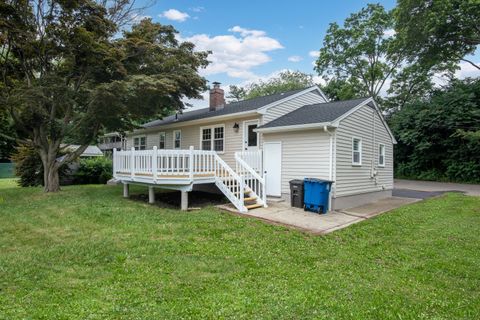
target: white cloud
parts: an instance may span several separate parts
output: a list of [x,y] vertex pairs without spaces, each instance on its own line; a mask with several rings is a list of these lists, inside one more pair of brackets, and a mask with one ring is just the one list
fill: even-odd
[[186,19],[190,17],[188,14],[175,9],[170,9],[163,12],[163,13],[159,15],[159,17],[163,17],[169,20],[171,20],[181,22],[185,21]]
[[211,63],[205,69],[201,70],[201,74],[205,76],[224,73],[231,77],[235,78],[252,79],[255,75],[251,69],[271,61],[271,57],[267,53],[271,51],[283,48],[279,41],[267,36],[266,32],[258,30],[253,30],[236,26],[228,30],[237,34],[231,35],[225,35],[211,36],[204,34],[199,34],[184,38],[179,37],[179,40],[192,42],[196,45],[196,50],[203,51],[209,50],[213,52],[208,58]]
[[293,62],[300,62],[302,59],[303,58],[297,55],[292,56],[288,57],[288,61]]
[[[476,77],[480,77],[480,70],[469,63],[465,61],[463,61],[459,63],[459,65],[460,69],[456,71],[455,76],[460,79],[463,79],[468,77],[472,77],[472,78]],[[478,62],[473,61],[476,65],[480,65],[480,61]]]
[[384,36],[384,37],[388,38],[393,36],[397,33],[396,32],[394,29],[387,29],[389,30],[385,30],[383,34]]
[[310,51],[309,54],[310,57],[319,57],[319,51]]

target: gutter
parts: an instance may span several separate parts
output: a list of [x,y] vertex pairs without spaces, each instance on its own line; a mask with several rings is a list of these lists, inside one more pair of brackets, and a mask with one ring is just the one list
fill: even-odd
[[293,131],[299,131],[315,129],[322,129],[326,127],[336,128],[337,126],[332,124],[331,122],[327,122],[325,123],[301,124],[301,125],[280,126],[276,127],[258,128],[254,130],[255,132],[266,133],[284,132]]
[[138,129],[132,130],[134,131],[127,132],[127,135],[134,135],[142,133],[146,133],[154,131],[158,131],[160,129],[169,129],[178,128],[183,126],[187,126],[200,124],[204,124],[212,122],[216,122],[231,119],[235,119],[240,117],[251,116],[255,115],[260,116],[257,110],[252,110],[248,111],[240,112],[223,115],[202,118],[200,119],[181,121],[172,122],[164,125],[157,125],[145,128]]

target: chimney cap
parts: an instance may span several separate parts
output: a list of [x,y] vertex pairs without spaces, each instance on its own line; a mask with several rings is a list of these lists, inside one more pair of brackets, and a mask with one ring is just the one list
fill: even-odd
[[214,88],[219,88],[221,83],[216,81],[212,82],[212,83],[214,86]]

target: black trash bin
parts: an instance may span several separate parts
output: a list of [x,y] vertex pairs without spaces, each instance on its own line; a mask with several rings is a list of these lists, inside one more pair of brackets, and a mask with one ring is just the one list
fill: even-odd
[[291,206],[293,207],[302,208],[304,207],[304,181],[302,180],[296,179],[290,181]]

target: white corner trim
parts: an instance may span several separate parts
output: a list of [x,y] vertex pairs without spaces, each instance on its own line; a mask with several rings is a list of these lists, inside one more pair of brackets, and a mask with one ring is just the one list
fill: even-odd
[[271,103],[258,109],[257,110],[258,113],[262,114],[266,114],[267,110],[273,107],[290,100],[298,97],[309,92],[315,91],[316,90],[320,91],[321,95],[325,100],[325,97],[317,85],[310,87],[295,94],[288,96],[284,98]]
[[325,122],[327,123],[318,123],[306,124],[298,125],[282,126],[267,128],[260,128],[253,131],[264,133],[284,132],[291,131],[298,131],[316,129],[322,129],[326,127],[336,128],[336,126],[329,122]]

